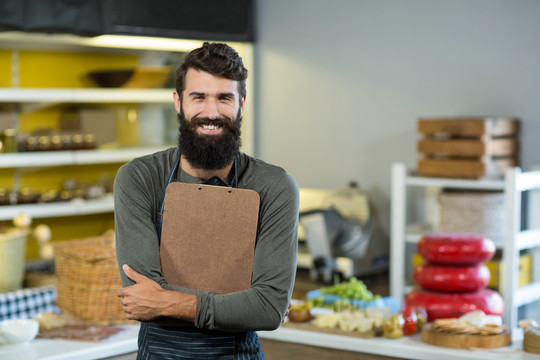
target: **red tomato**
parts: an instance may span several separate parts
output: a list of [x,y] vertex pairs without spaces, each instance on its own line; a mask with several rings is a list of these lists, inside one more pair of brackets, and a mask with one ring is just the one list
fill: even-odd
[[434,233],[423,236],[417,245],[419,253],[430,262],[442,264],[463,265],[471,265],[480,263],[490,259],[495,253],[495,246],[492,240],[477,234],[463,233]]
[[486,265],[482,264],[467,266],[455,266],[441,265],[430,263],[425,263],[415,267],[413,275],[414,279],[422,288],[430,290],[448,292],[467,292],[476,291],[486,287],[490,281],[491,274]]
[[403,335],[412,335],[416,333],[417,329],[417,316],[416,312],[414,308],[410,306],[406,306],[402,311],[402,315],[404,320],[403,327]]
[[500,294],[495,291],[488,289],[482,289],[476,292],[460,293],[451,293],[437,292],[419,289],[411,291],[405,298],[405,306],[424,307],[428,316],[428,321],[432,321],[439,318],[454,318],[459,317],[469,312],[477,310],[481,310],[488,315],[495,315],[502,316],[504,309],[504,303]]

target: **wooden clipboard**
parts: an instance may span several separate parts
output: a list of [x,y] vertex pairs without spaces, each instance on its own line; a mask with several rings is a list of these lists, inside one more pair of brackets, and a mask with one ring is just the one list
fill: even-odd
[[167,283],[177,286],[198,290],[212,291],[218,294],[228,293],[247,289],[250,287],[260,199],[257,191],[219,186],[201,185],[175,182],[168,185],[165,197],[160,252],[162,272]]

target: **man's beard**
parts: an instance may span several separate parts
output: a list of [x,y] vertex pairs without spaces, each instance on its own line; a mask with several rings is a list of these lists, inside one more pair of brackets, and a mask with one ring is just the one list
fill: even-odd
[[[178,119],[180,124],[179,131],[178,144],[182,154],[193,167],[206,170],[214,170],[223,169],[232,162],[235,156],[239,151],[241,144],[241,132],[240,128],[242,119],[240,110],[234,120],[226,117],[222,117],[214,119],[194,117],[190,122],[185,117],[182,109],[178,115]],[[215,135],[202,135],[197,132],[197,128],[204,124],[211,124],[221,126],[222,130],[221,134]]]

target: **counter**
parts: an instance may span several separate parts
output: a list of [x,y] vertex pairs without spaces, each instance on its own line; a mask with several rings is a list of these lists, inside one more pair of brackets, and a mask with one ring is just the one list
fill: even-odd
[[295,329],[283,326],[277,330],[270,332],[265,331],[259,332],[260,338],[330,348],[402,359],[431,360],[435,359],[442,360],[469,359],[473,360],[486,359],[495,360],[499,359],[514,360],[540,360],[540,355],[527,353],[522,351],[522,341],[517,337],[511,346],[495,349],[480,349],[476,351],[448,348],[430,345],[422,342],[420,334],[404,337],[400,339],[388,339],[380,337],[365,339],[356,337],[331,334],[320,332]]
[[[350,351],[404,359],[433,360],[469,359],[473,360],[486,359],[495,360],[499,359],[514,360],[540,360],[540,355],[522,352],[521,341],[514,341],[512,346],[498,349],[475,351],[445,348],[422,343],[419,335],[395,340],[376,337],[378,338],[365,339],[289,328],[283,326],[275,331],[258,331],[260,338]],[[137,341],[138,325],[125,326],[124,331],[100,343],[96,343],[73,341],[36,339],[27,345],[10,345],[0,342],[0,359],[33,360],[93,360],[137,351]]]
[[91,342],[60,340],[36,339],[27,344],[13,345],[0,341],[0,359],[5,360],[90,360],[99,359],[127,353],[137,351],[137,337],[139,326],[136,325],[125,326],[125,330],[99,343]]

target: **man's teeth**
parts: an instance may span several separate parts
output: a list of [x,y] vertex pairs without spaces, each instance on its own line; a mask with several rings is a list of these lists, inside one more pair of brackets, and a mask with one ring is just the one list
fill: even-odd
[[202,125],[203,128],[209,130],[213,130],[218,129],[218,126],[216,125]]

